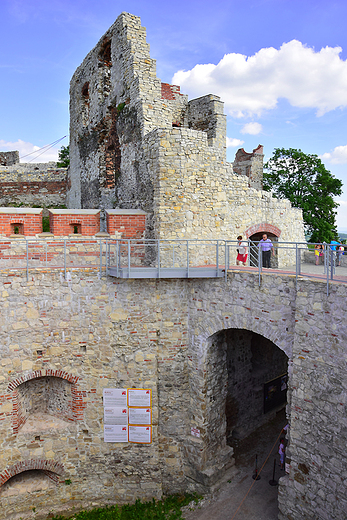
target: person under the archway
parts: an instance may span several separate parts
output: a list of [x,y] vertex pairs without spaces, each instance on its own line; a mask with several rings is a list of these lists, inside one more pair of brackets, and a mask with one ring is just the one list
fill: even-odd
[[239,266],[240,262],[245,266],[246,266],[247,260],[247,255],[248,257],[247,250],[248,244],[247,242],[242,240],[243,237],[241,235],[237,237],[238,242],[237,251],[237,255],[236,264]]
[[278,452],[280,456],[280,466],[282,470],[284,469],[285,451],[284,438],[282,438],[280,439],[279,450]]
[[258,245],[258,248],[261,249],[262,253],[262,264],[264,268],[271,268],[271,250],[274,257],[274,251],[273,244],[269,238],[268,240],[268,237],[266,233],[264,233]]

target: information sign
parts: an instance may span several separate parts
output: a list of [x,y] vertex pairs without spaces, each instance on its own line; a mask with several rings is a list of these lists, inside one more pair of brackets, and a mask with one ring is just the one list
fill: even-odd
[[117,442],[121,443],[128,442],[128,426],[126,425],[104,425],[104,442]]
[[104,424],[107,425],[127,425],[128,423],[128,408],[126,407],[104,407]]
[[135,407],[151,407],[151,390],[149,389],[139,389],[129,388],[128,391],[128,406]]
[[150,426],[129,426],[129,442],[135,443],[146,444],[150,444],[152,441],[152,427]]
[[121,388],[122,389],[110,388],[105,388],[103,391],[103,404],[105,407],[112,406],[118,406],[123,407],[127,406],[127,389]]
[[151,408],[129,408],[129,424],[134,425],[150,425],[152,421],[152,415]]

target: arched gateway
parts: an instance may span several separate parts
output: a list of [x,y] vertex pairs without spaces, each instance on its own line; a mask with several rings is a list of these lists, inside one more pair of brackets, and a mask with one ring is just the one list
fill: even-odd
[[[191,339],[189,356],[192,362],[190,373],[191,422],[200,435],[198,443],[195,439],[191,441],[188,451],[190,477],[204,485],[210,485],[219,479],[228,468],[234,464],[233,449],[229,446],[231,437],[245,437],[266,421],[269,416],[264,413],[264,383],[283,377],[282,389],[287,383],[287,375],[290,371],[292,355],[292,338],[289,334],[289,316],[283,315],[281,320],[274,318],[271,296],[263,298],[261,302],[253,302],[253,290],[249,286],[249,294],[243,286],[242,296],[235,299],[235,295],[224,293],[223,298],[227,306],[234,300],[231,312],[206,314],[193,328],[195,332]],[[286,392],[274,398],[280,401],[269,406],[268,411],[275,410],[285,405]],[[254,306],[258,308],[254,316]]]

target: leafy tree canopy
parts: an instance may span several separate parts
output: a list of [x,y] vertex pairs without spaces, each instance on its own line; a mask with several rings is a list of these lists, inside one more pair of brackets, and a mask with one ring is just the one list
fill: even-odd
[[62,146],[58,153],[59,161],[58,159],[57,166],[59,168],[66,168],[68,167],[70,163],[69,154],[69,145],[67,146]]
[[325,167],[317,155],[303,153],[300,149],[292,149],[276,148],[273,153],[273,157],[264,165],[265,169],[263,181],[264,190],[273,192],[274,197],[289,199],[293,206],[302,209],[305,231],[310,237],[310,242],[327,242],[338,237],[335,219],[338,205],[332,197],[342,194],[342,181],[334,177]]

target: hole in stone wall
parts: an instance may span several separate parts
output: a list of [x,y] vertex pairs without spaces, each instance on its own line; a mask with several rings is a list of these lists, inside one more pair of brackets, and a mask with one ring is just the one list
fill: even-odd
[[107,38],[105,38],[101,45],[101,47],[99,53],[99,59],[109,66],[111,66],[111,40]]
[[36,432],[50,429],[65,428],[68,422],[73,421],[72,404],[72,385],[67,380],[57,377],[46,376],[27,381],[18,386],[18,414],[21,432]]
[[15,496],[22,494],[31,493],[44,492],[44,491],[55,487],[59,479],[58,475],[50,471],[44,470],[30,470],[19,473],[11,478],[0,487],[0,498]]
[[87,82],[83,85],[82,90],[82,95],[85,99],[89,99],[89,82]]

